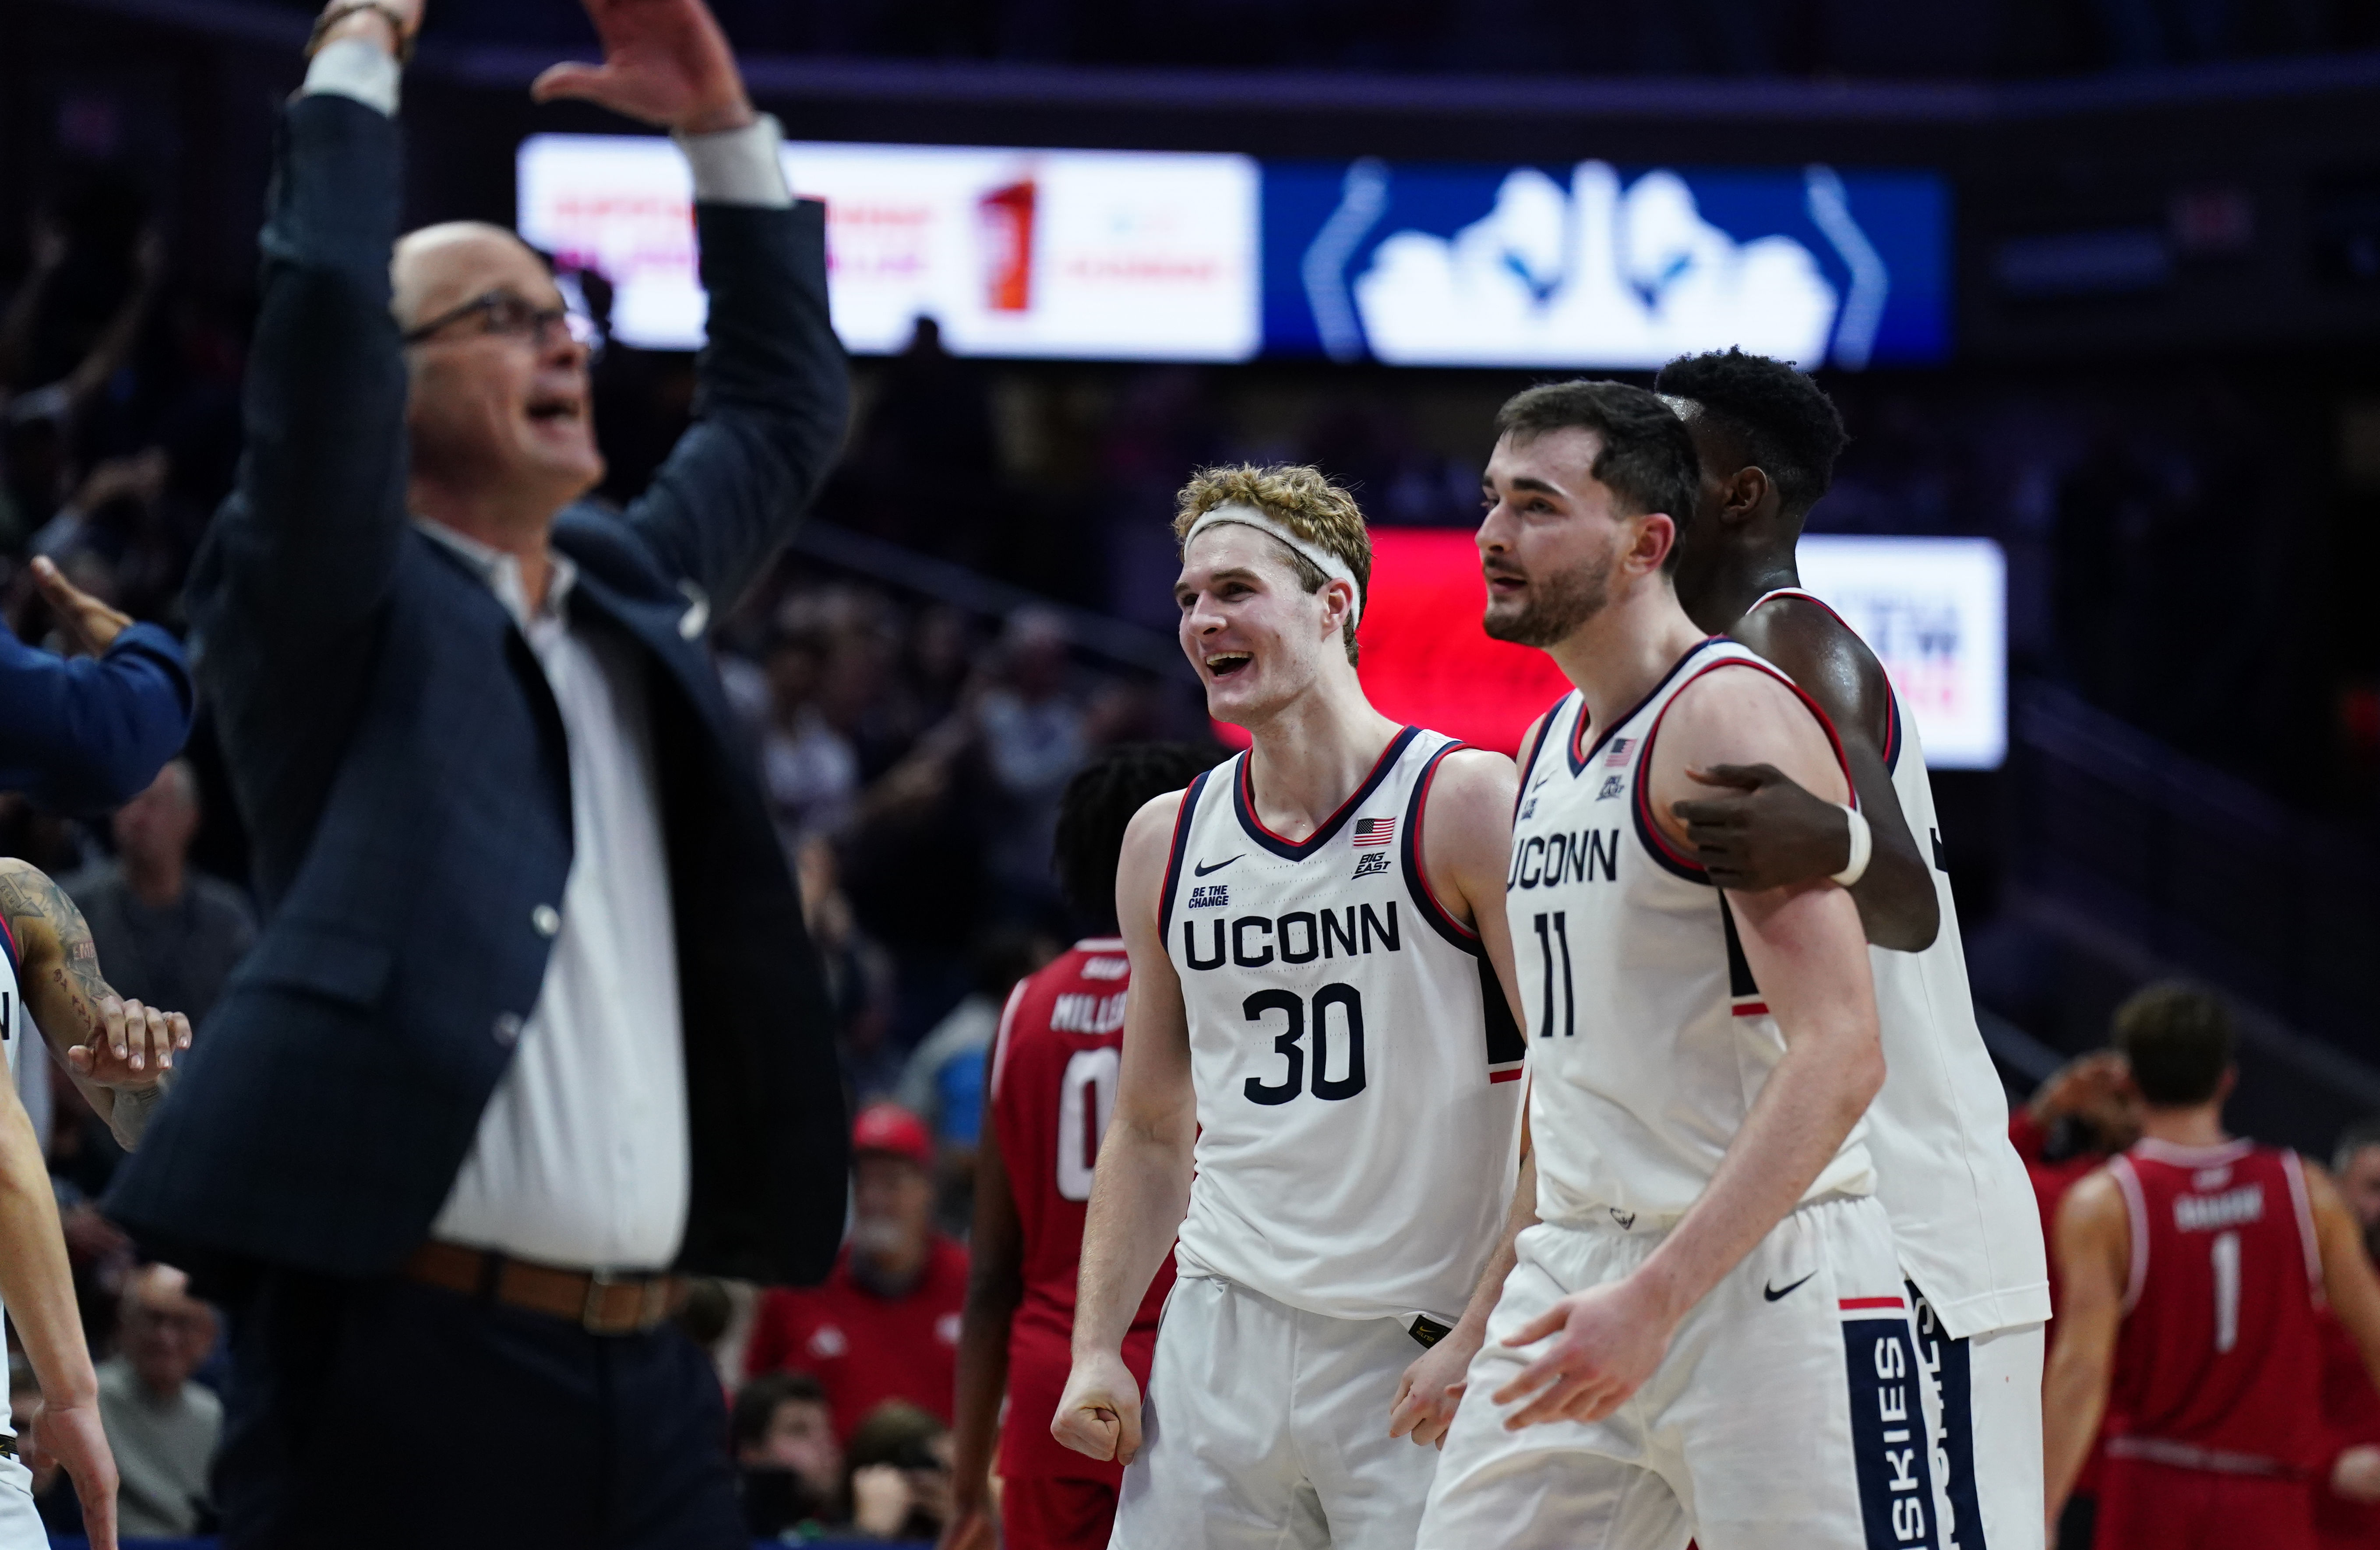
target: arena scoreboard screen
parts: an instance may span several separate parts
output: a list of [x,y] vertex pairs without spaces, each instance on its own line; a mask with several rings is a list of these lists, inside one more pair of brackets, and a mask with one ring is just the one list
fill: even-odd
[[[1999,546],[1987,539],[1809,535],[1800,544],[1799,562],[1803,586],[1836,608],[1882,660],[1906,714],[1917,724],[1930,768],[1997,768],[2006,749],[2005,565]],[[1359,627],[1360,677],[1381,713],[1507,752],[1516,751],[1530,722],[1569,692],[1571,686],[1543,652],[1489,640],[1479,626],[1485,598],[1472,534],[1463,529],[1374,529],[1374,564],[1368,604]],[[1222,727],[1236,747],[1245,739]]]
[[[1261,161],[1231,154],[795,142],[783,153],[792,187],[827,203],[833,321],[849,349],[868,354],[899,349],[921,315],[935,318],[951,350],[979,356],[1207,361],[1305,356],[1411,365],[1567,369],[1647,369],[1681,353],[1735,345],[1813,368],[1939,361],[1949,354],[1948,184],[1933,173],[1810,168],[1725,170],[1620,167],[1598,160],[1550,166]],[[698,345],[705,306],[696,280],[688,172],[676,150],[657,137],[534,135],[519,148],[516,223],[527,239],[615,286],[613,332],[624,343],[658,349]]]

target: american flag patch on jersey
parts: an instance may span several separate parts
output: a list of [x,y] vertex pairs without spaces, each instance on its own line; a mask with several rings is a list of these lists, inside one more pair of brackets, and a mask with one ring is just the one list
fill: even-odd
[[1609,767],[1622,766],[1627,763],[1634,739],[1621,738],[1614,739],[1606,752],[1604,763]]
[[1387,846],[1392,842],[1395,820],[1391,818],[1367,818],[1356,820],[1353,831],[1353,846],[1357,848]]

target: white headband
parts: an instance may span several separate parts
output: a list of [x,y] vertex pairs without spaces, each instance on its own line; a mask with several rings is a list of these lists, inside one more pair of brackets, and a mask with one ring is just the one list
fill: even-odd
[[1198,517],[1182,541],[1185,551],[1190,542],[1209,527],[1234,523],[1254,528],[1278,540],[1329,578],[1346,581],[1351,589],[1350,623],[1359,622],[1362,605],[1362,589],[1348,563],[1333,552],[1299,536],[1259,508],[1244,503],[1228,503],[1211,508]]

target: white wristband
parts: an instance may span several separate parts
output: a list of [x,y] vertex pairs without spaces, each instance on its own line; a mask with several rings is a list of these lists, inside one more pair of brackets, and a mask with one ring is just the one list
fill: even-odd
[[1869,822],[1855,808],[1837,803],[1847,818],[1850,843],[1849,860],[1844,868],[1832,875],[1830,880],[1846,888],[1855,885],[1866,870],[1872,855],[1873,841]]

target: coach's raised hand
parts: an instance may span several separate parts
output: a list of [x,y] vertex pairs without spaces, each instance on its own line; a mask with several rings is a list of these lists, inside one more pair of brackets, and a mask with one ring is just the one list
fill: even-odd
[[643,122],[682,134],[696,135],[742,128],[756,118],[726,38],[700,0],[584,0],[605,53],[601,66],[568,61],[548,67],[531,86],[532,98],[540,103],[565,99],[585,100]]
[[394,55],[404,55],[421,24],[423,0],[328,0],[317,20],[317,35],[309,52],[348,38],[357,38],[378,44]]

